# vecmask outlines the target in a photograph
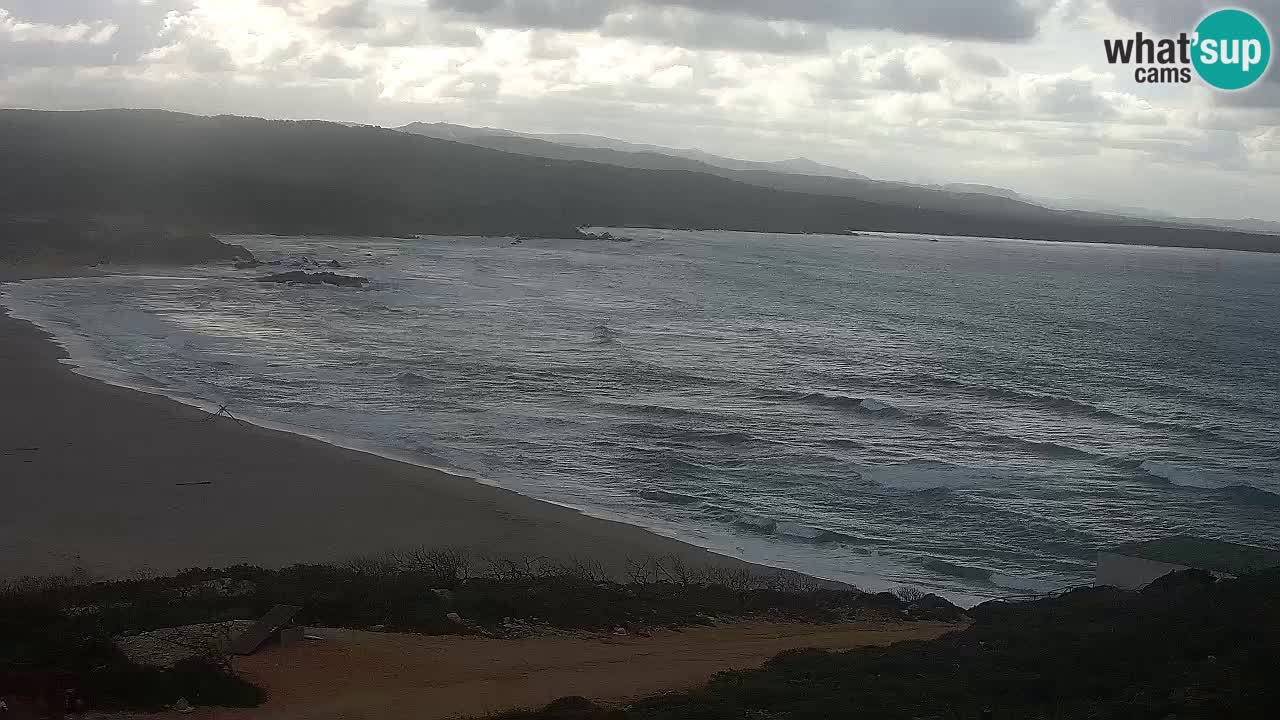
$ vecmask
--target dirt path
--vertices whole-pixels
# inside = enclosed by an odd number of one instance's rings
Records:
[[[721,670],[756,667],[783,650],[810,647],[845,649],[936,637],[956,626],[925,622],[896,624],[859,623],[828,626],[777,624],[753,624],[661,632],[648,637],[559,638],[500,640],[475,637],[440,637],[333,630],[331,639],[311,641],[296,646],[271,648],[239,661],[240,671],[270,694],[267,704],[251,711],[203,710],[182,717],[316,720],[326,718],[394,720],[423,720],[487,714],[520,707],[536,707],[565,695],[581,695],[599,700],[622,700],[699,685]]]

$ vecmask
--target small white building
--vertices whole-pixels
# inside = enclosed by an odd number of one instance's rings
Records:
[[[1232,543],[1185,536],[1175,536],[1150,541],[1126,544],[1099,552],[1095,585],[1139,590],[1167,573],[1195,568],[1207,571],[1220,578],[1231,578],[1280,566],[1280,551]]]

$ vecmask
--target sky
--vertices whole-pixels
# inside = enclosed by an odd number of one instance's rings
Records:
[[[295,119],[312,118],[393,126],[418,121],[501,127],[525,132],[586,133],[757,160],[804,156],[882,179],[932,183],[980,183],[1106,207],[1139,207],[1190,217],[1280,219],[1280,71],[1273,69],[1251,89],[1227,94],[1200,84],[1147,85],[1135,82],[1132,67],[1107,65],[1102,39],[1191,31],[1201,16],[1224,5],[1205,0],[377,0],[0,0],[0,106],[46,109],[137,107]],[[1236,0],[1227,4],[1252,10],[1280,37],[1280,0]]]

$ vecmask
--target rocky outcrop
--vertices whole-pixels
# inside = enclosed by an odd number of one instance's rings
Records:
[[[183,265],[213,262],[255,262],[254,254],[242,246],[222,242],[210,234],[149,226],[143,223],[131,222],[111,223],[95,220],[40,218],[0,218],[0,261],[15,262],[32,262],[67,265],[134,264],[168,264]]]
[[[369,279],[362,277],[341,275],[330,272],[310,273],[298,270],[272,274],[255,279],[259,282],[267,282],[315,285],[327,284],[342,287],[360,287],[367,283]]]

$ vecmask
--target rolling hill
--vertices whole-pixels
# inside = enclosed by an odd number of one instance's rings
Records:
[[[0,110],[0,217],[140,218],[199,231],[385,235],[414,233],[571,236],[580,225],[839,233],[850,229],[1063,240],[1076,240],[1279,251],[1280,239],[1246,233],[1120,221],[1106,216],[1054,211],[1006,199],[1017,211],[999,213],[977,203],[938,208],[806,190],[809,182],[859,182],[771,172],[769,182],[794,183],[782,189],[689,168],[620,166],[572,157],[543,157],[374,128],[315,121],[275,121],[238,117],[204,117],[156,111],[51,112]]]

